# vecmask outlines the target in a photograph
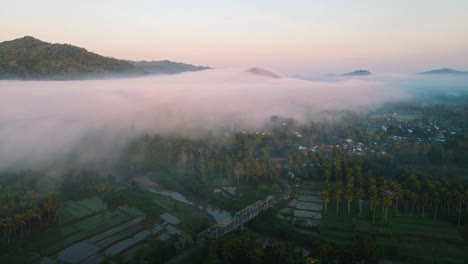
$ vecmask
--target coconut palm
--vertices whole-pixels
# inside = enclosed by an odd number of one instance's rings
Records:
[[[328,183],[329,183],[329,182],[331,178],[332,172],[331,168],[331,164],[327,161],[325,164],[324,174],[325,178],[325,182]]]
[[[331,249],[332,249],[330,245],[325,241],[324,240],[320,240],[319,245],[318,244],[317,249],[319,253],[320,257],[320,262],[318,263],[322,263],[322,257],[326,257],[328,260],[328,255]]]
[[[215,160],[212,158],[211,157],[208,161],[208,166],[210,170],[210,176],[212,180],[213,177],[213,171],[216,164]]]
[[[432,195],[433,204],[434,208],[434,220],[436,220],[437,219],[437,215],[438,209],[440,202],[440,193],[437,191],[435,191]]]
[[[17,226],[15,223],[15,219],[14,221],[13,217],[10,216],[3,219],[3,224],[2,224],[4,229],[7,234],[7,244],[9,244],[11,239],[11,234],[12,232],[16,233]]]
[[[463,199],[464,197],[462,192],[462,188],[460,188],[456,190],[454,194],[455,200],[457,204],[456,206],[458,210],[458,219],[457,224],[460,225],[461,218],[461,214]]]
[[[342,167],[341,163],[342,163],[341,159],[341,155],[337,154],[335,157],[334,162],[334,170],[335,178],[341,180],[342,178]]]
[[[232,174],[233,164],[232,158],[230,156],[226,156],[225,159],[225,163],[224,161],[225,165],[226,175],[228,179],[230,178]]]
[[[370,205],[372,209],[373,213],[372,220],[373,225],[375,222],[375,213],[378,203],[378,194],[376,182],[375,178],[372,175],[369,180],[369,189],[370,201]]]
[[[385,222],[388,222],[388,208],[392,206],[392,198],[389,192],[387,191],[386,190],[383,194],[383,203],[382,203],[385,209],[385,218],[384,216]]]
[[[26,223],[25,219],[23,214],[18,213],[13,215],[13,219],[17,229],[19,228],[21,232],[21,236],[23,237],[24,231],[24,227]]]
[[[426,206],[429,199],[428,193],[424,191],[422,192],[421,192],[420,196],[420,200],[422,208],[422,216],[424,219],[425,211],[425,206]]]
[[[356,198],[358,199],[359,203],[359,217],[361,217],[362,211],[362,200],[363,200],[365,196],[364,183],[364,179],[361,171],[361,167],[359,166],[358,165],[355,169],[355,173],[357,178],[358,186],[358,187],[356,191]]]
[[[301,170],[303,163],[304,158],[302,154],[295,154],[294,157],[294,161],[297,168],[297,169],[299,176],[302,172]]]
[[[322,199],[324,203],[324,214],[326,217],[327,213],[327,207],[330,200],[329,193],[329,189],[327,184],[322,192]]]
[[[401,186],[396,180],[392,180],[391,184],[393,195],[395,199],[395,204],[394,211],[397,215],[398,213],[398,212],[399,206],[398,208],[399,201],[403,199],[404,195],[404,191]]]
[[[235,170],[234,173],[237,179],[237,186],[240,186],[240,178],[243,177],[244,173],[245,172],[243,163],[239,161],[237,161],[235,166]]]
[[[468,213],[468,188],[464,190],[464,197],[465,209],[465,213]]]
[[[104,183],[102,183],[97,186],[97,190],[99,193],[101,197],[101,199],[103,199],[104,193],[106,189],[106,187]]]
[[[338,180],[335,187],[335,191],[334,196],[336,203],[336,215],[338,215],[339,209],[339,203],[341,202],[343,190],[343,184],[341,180]]]
[[[418,193],[417,193],[413,191],[411,192],[410,193],[410,197],[412,201],[411,216],[413,216],[414,208],[418,199],[419,198]]]
[[[348,203],[348,217],[350,214],[350,205],[353,199],[354,185],[354,178],[351,173],[347,175],[346,192],[346,199]]]

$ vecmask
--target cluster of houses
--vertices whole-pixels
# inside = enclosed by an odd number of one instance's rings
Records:
[[[457,136],[460,132],[461,128],[452,127],[448,128],[431,121],[425,121],[418,119],[401,120],[396,117],[396,112],[391,115],[380,115],[377,117],[372,117],[360,125],[360,129],[365,129],[367,133],[372,135],[377,134],[380,136],[378,140],[374,137],[369,137],[372,141],[362,143],[351,138],[340,139],[334,144],[326,144],[307,146],[300,145],[296,148],[305,154],[310,151],[314,152],[319,151],[328,151],[337,147],[346,152],[356,155],[362,155],[367,151],[374,153],[384,153],[388,152],[387,146],[393,141],[410,141],[419,144],[434,142],[443,143],[449,139]],[[304,136],[295,130],[293,136],[301,138]]]

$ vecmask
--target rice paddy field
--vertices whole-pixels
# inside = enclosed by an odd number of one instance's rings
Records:
[[[63,201],[63,209],[57,217],[55,226],[25,236],[21,242],[21,249],[6,256],[0,256],[0,263],[99,263],[133,247],[138,246],[143,241],[150,238],[165,240],[177,235],[185,233],[192,235],[200,230],[205,226],[214,223],[210,217],[196,207],[181,203],[168,197],[135,188],[127,188],[120,191],[129,198],[132,207],[124,206],[112,210],[98,197],[92,197],[76,201]],[[149,213],[157,215],[157,220],[150,226],[144,224],[145,216]]]

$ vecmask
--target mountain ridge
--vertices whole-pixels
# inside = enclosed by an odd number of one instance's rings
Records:
[[[355,71],[342,74],[342,76],[365,76],[372,75],[373,73],[367,70],[363,70],[362,69],[358,70],[355,70]]]
[[[262,68],[258,67],[254,67],[249,69],[248,68],[247,72],[254,75],[271,78],[278,79],[282,78],[277,74],[269,70]]]
[[[416,74],[420,75],[468,75],[468,71],[459,71],[454,69],[446,68],[442,68],[440,69],[434,69],[432,70],[419,73]]]
[[[53,79],[65,80],[70,79],[98,79],[111,77],[126,76],[134,77],[155,74],[175,74],[188,71],[197,71],[211,69],[210,67],[200,66],[170,61],[166,60],[162,61],[134,61],[118,59],[97,54],[80,47],[66,44],[49,43],[30,36],[20,38],[8,41],[0,42],[0,79]]]

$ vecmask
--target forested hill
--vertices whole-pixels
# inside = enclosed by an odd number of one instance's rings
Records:
[[[208,69],[212,69],[210,67],[202,66],[195,66],[193,65],[165,60],[163,61],[137,61],[135,62],[131,61],[132,64],[145,73],[150,74],[177,74],[182,72],[195,71],[199,71]]]
[[[86,49],[67,44],[54,44],[42,41],[30,36],[0,43],[0,79],[67,79],[90,78],[95,79],[122,76],[136,76],[148,74],[174,74],[189,71],[195,71],[207,69],[209,67],[203,67],[186,64],[167,61],[155,62],[135,62],[106,57],[87,51]]]

